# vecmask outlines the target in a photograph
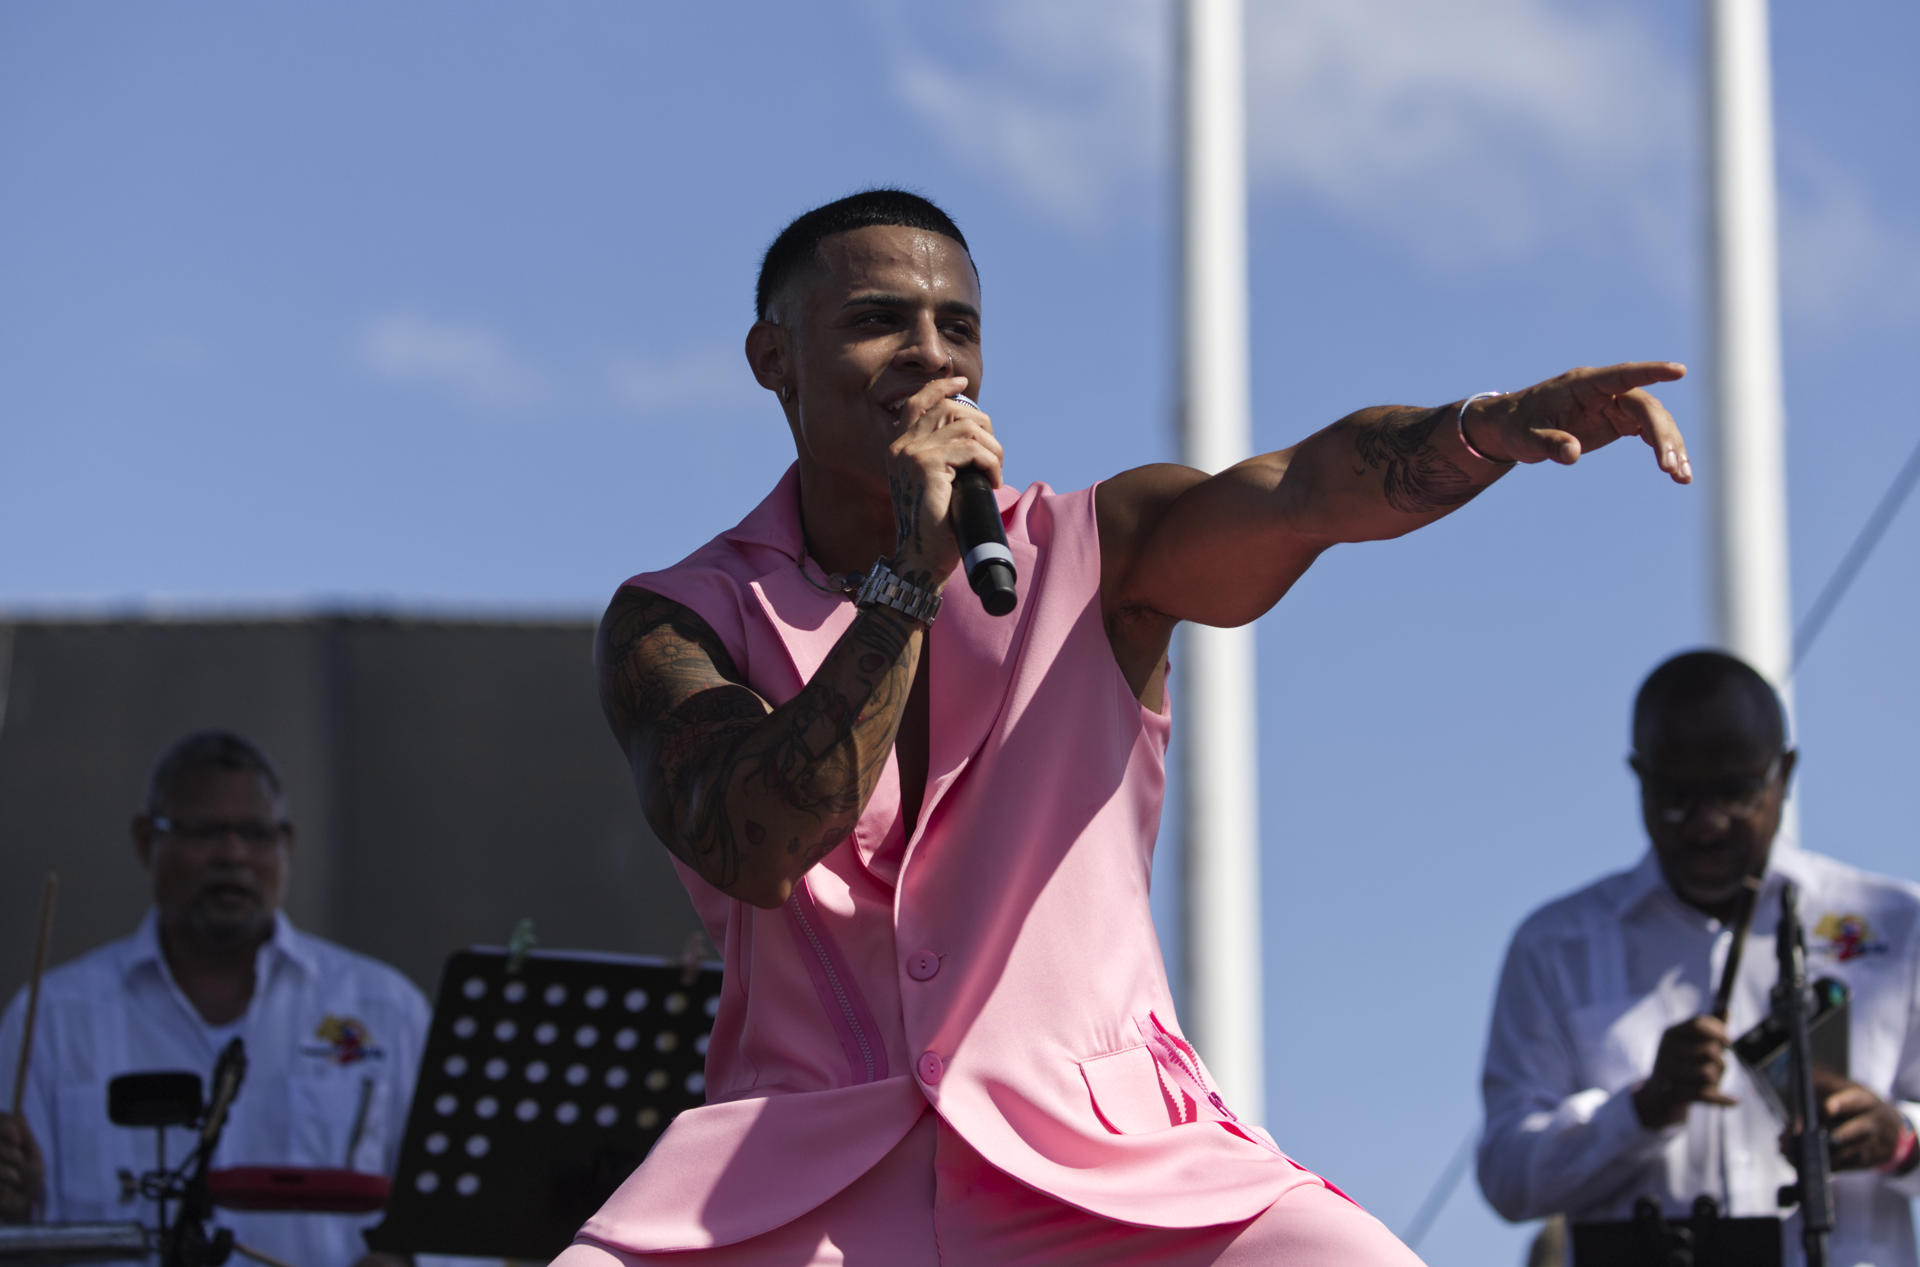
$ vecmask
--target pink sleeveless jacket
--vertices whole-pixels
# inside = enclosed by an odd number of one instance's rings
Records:
[[[1117,667],[1103,628],[1094,490],[1059,495],[1039,484],[998,495],[1021,590],[1015,614],[993,619],[957,581],[930,633],[930,764],[919,829],[906,839],[896,763],[891,759],[850,840],[813,868],[782,909],[768,911],[725,897],[683,866],[680,874],[725,964],[725,988],[707,1056],[707,1105],[684,1113],[582,1231],[614,1246],[642,1252],[728,1245],[793,1220],[844,1188],[899,1142],[929,1104],[990,1163],[1032,1187],[1107,1218],[1173,1228],[1242,1221],[1312,1176],[1284,1157],[1258,1127],[1236,1124],[1177,1025],[1148,904],[1152,852],[1164,789],[1168,719],[1138,705]],[[855,608],[802,576],[797,473],[794,469],[745,520],[672,568],[628,581],[689,607],[712,627],[751,686],[776,705],[798,692],[854,618]]]

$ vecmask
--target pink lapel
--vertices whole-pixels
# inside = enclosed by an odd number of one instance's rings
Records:
[[[1029,632],[1031,607],[1023,600],[1008,617],[993,617],[984,612],[963,576],[955,576],[945,591],[942,609],[932,631],[930,700],[932,721],[928,782],[919,825],[929,824],[936,808],[984,742],[1004,708],[1012,680],[1010,668],[1015,649]],[[1035,579],[1038,554],[1023,516],[1009,525],[1008,539],[1022,600]],[[1022,499],[1018,491],[1006,485],[995,491],[1004,523]],[[908,845],[909,858],[920,833]]]

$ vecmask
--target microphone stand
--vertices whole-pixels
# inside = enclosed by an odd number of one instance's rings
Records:
[[[219,1267],[234,1247],[231,1229],[219,1228],[210,1237],[205,1225],[213,1216],[213,1203],[208,1177],[211,1158],[225,1125],[227,1114],[244,1078],[247,1063],[243,1041],[236,1037],[223,1049],[213,1072],[211,1098],[201,1126],[200,1140],[190,1161],[193,1171],[179,1192],[180,1208],[170,1231],[162,1234],[161,1267]]]
[[[1772,1012],[1788,1036],[1788,1111],[1800,1126],[1788,1150],[1797,1173],[1797,1183],[1781,1188],[1778,1197],[1780,1206],[1799,1205],[1802,1218],[1802,1236],[1807,1267],[1829,1267],[1829,1237],[1835,1225],[1828,1134],[1820,1120],[1820,1107],[1813,1080],[1810,1031],[1812,1007],[1806,973],[1804,935],[1797,910],[1797,887],[1790,881],[1784,885],[1781,898],[1781,916],[1776,937],[1779,977],[1772,993]]]

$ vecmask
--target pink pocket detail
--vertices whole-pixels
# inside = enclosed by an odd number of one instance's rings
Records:
[[[1143,1134],[1168,1129],[1175,1124],[1153,1054],[1142,1045],[1078,1062],[1096,1112],[1103,1124],[1115,1134]]]

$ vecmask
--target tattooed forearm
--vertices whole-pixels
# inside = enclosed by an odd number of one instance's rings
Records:
[[[1392,409],[1370,424],[1356,425],[1353,434],[1354,451],[1365,469],[1380,472],[1385,500],[1393,509],[1410,514],[1428,514],[1452,509],[1471,499],[1484,487],[1433,446],[1433,433],[1445,418],[1446,408],[1434,409]]]
[[[922,545],[917,511],[920,501],[920,491],[910,486],[897,474],[889,473],[889,489],[895,515],[896,533],[896,554],[911,550],[918,550]]]
[[[917,664],[917,623],[884,607],[862,612],[804,689],[775,710],[745,686],[712,631],[685,609],[649,594],[627,599],[625,590],[603,621],[597,653],[603,704],[610,723],[628,750],[650,822],[668,847],[720,889],[756,901],[790,883],[849,835],[886,764]]]

